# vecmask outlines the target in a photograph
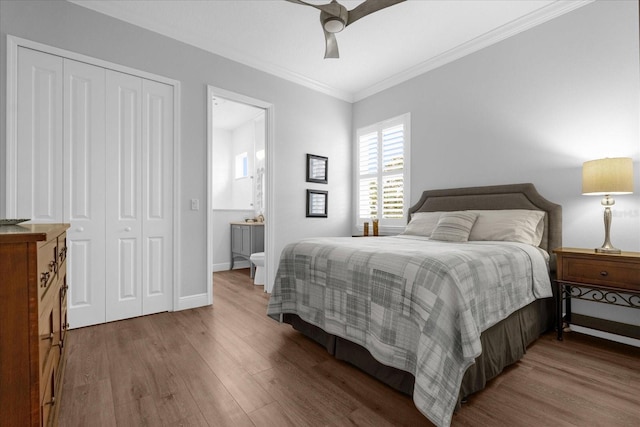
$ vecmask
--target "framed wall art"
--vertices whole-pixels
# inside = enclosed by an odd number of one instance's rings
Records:
[[[328,191],[319,190],[315,190],[307,189],[306,206],[306,217],[317,217],[326,218],[328,215]]]
[[[306,182],[321,183],[325,184],[328,183],[328,158],[322,156],[307,154],[307,162],[306,169],[307,175]]]

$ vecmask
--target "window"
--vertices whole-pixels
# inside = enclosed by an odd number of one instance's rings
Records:
[[[406,216],[409,199],[409,135],[410,115],[407,114],[366,127],[357,130],[356,182],[357,206],[356,226],[360,228],[365,221],[369,221],[374,218],[378,218],[380,227],[389,229],[406,226]]]
[[[243,152],[243,153],[236,155],[235,168],[235,178],[237,179],[244,178],[248,177],[248,156],[247,152]]]

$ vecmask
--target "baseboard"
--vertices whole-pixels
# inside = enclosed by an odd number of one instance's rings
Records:
[[[184,297],[180,297],[178,301],[178,307],[174,310],[177,311],[189,309],[206,306],[208,305],[208,295],[205,293],[201,294],[198,294]]]
[[[223,263],[213,264],[213,271],[214,273],[220,271],[226,271],[230,270],[230,262],[225,262],[227,263]],[[247,268],[251,267],[249,261],[237,261],[235,262],[234,263],[234,269]]]

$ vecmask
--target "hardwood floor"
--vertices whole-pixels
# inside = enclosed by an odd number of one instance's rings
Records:
[[[148,316],[69,331],[67,362],[60,412],[60,426],[426,426],[432,425],[415,407],[410,397],[396,392],[349,365],[336,360],[322,348],[293,330],[290,326],[277,323],[265,315],[268,298],[262,287],[253,285],[246,270],[214,273],[214,306]],[[563,342],[556,341],[552,332],[535,341],[523,359],[490,383],[487,389],[473,396],[453,418],[453,426],[636,426],[640,417],[640,349],[569,332]]]

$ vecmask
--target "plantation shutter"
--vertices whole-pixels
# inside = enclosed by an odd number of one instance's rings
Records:
[[[406,184],[407,178],[406,161],[407,141],[405,128],[408,121],[408,115],[358,130],[358,167],[357,208],[358,212],[357,225],[375,218],[380,219],[380,226],[404,226],[406,207]]]
[[[382,190],[382,219],[403,219],[403,203],[404,195],[403,188],[404,178],[403,174],[404,168],[404,126],[403,124],[382,130],[382,147],[381,147],[383,163]]]

